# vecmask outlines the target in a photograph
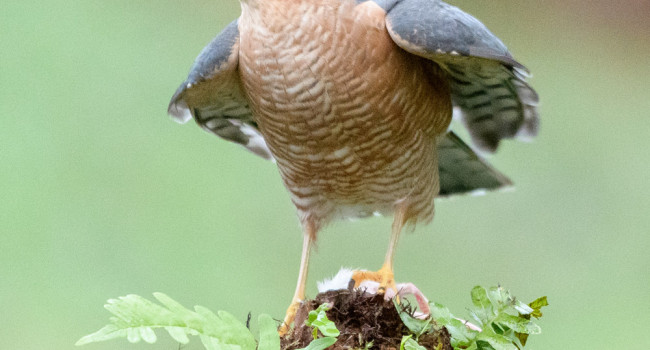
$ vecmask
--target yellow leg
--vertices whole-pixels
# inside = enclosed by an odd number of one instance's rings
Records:
[[[363,281],[368,280],[379,282],[380,284],[378,291],[379,295],[385,293],[387,289],[392,289],[396,292],[396,284],[394,279],[393,268],[394,255],[401,231],[405,223],[405,221],[407,206],[403,204],[398,207],[395,213],[388,249],[383,266],[377,271],[355,271],[352,276],[352,278],[355,282],[355,288],[359,286]]]
[[[305,226],[303,234],[303,243],[301,261],[299,275],[295,292],[291,303],[286,312],[284,320],[278,332],[282,336],[286,335],[290,328],[291,324],[294,320],[297,311],[301,303],[305,297],[305,289],[308,272],[308,268],[311,246],[316,235],[316,231],[312,223],[308,222]]]

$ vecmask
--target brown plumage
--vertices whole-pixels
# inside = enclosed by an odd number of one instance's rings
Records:
[[[429,222],[434,216],[434,198],[441,188],[444,195],[503,187],[510,184],[508,179],[488,165],[457,137],[448,131],[454,105],[459,108],[461,121],[468,127],[475,143],[485,151],[494,151],[501,139],[517,136],[534,136],[537,130],[536,93],[526,84],[523,67],[514,61],[501,42],[474,18],[438,0],[241,0],[243,15],[201,52],[187,80],[172,97],[169,112],[183,121],[193,117],[201,126],[223,138],[241,144],[258,155],[275,160],[303,225],[304,243],[298,284],[282,330],[289,326],[299,302],[303,299],[310,248],[320,229],[332,219],[367,216],[378,213],[395,215],[389,247],[383,267],[376,273],[358,272],[353,277],[357,285],[365,278],[380,281],[383,289],[395,287],[392,270],[394,250],[401,230],[406,223]]]
[[[385,27],[383,10],[371,2],[356,6],[354,2],[323,1],[319,3],[266,1],[253,10],[245,4],[239,23],[241,44],[239,66],[240,75],[259,128],[276,160],[286,186],[289,190],[303,222],[311,221],[317,229],[334,217],[365,216],[374,212],[391,213],[398,202],[406,203],[408,220],[430,220],[433,215],[433,199],[438,190],[435,138],[445,132],[451,120],[451,99],[447,80],[435,63],[406,53],[392,41]],[[334,28],[325,36],[322,28]]]

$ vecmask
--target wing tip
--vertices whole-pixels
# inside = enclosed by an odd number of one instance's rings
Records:
[[[185,91],[188,86],[185,83],[180,86],[172,97],[168,106],[167,113],[171,116],[173,120],[181,124],[187,123],[192,117],[192,115],[187,104],[183,99]]]
[[[247,124],[242,124],[240,130],[248,137],[248,141],[245,146],[248,150],[257,155],[267,160],[275,161],[275,160],[265,140],[261,134],[253,127]]]
[[[539,104],[539,94],[525,81],[528,76],[522,77],[520,71],[514,71],[518,79],[517,94],[522,104],[523,122],[515,136],[517,140],[530,141],[538,135],[540,127]]]
[[[496,187],[482,188],[477,188],[470,191],[444,192],[442,192],[436,196],[436,198],[445,199],[445,200],[458,198],[461,197],[479,197],[487,195],[489,193],[507,193],[514,192],[515,188],[514,184],[511,182]]]
[[[458,195],[483,195],[488,192],[499,191],[507,191],[515,187],[511,179],[496,169],[478,154],[476,153],[475,149],[467,144],[451,130],[445,136],[440,142],[438,146],[440,174],[446,173],[446,176],[441,175],[440,192],[438,197],[446,198]],[[483,174],[480,178],[475,176],[478,170]]]
[[[513,139],[520,141],[529,142],[533,140],[539,133],[540,126],[539,99],[538,93],[531,87],[527,81],[530,75],[516,67],[503,66],[510,78],[504,79],[504,83],[510,85],[513,91],[512,98],[516,98],[519,106],[518,118],[515,120],[510,119],[509,123],[505,118],[498,129],[488,127],[479,127],[486,124],[484,124],[485,119],[479,118],[468,118],[467,115],[472,115],[472,111],[465,111],[462,106],[454,106],[454,119],[460,120],[469,131],[471,137],[472,145],[482,154],[490,154],[495,153],[500,145],[502,140]],[[498,111],[494,113],[493,118],[497,118],[502,114]]]

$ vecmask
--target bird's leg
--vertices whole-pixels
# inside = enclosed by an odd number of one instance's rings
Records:
[[[405,223],[406,213],[408,207],[403,203],[396,208],[388,249],[383,266],[377,271],[355,271],[352,276],[355,288],[359,287],[363,281],[369,280],[379,282],[378,294],[386,294],[386,297],[391,298],[397,294],[396,285],[393,272],[393,267],[394,255],[401,231]]]
[[[294,320],[298,308],[305,297],[305,289],[308,272],[308,267],[311,247],[316,235],[316,231],[313,222],[308,222],[304,225],[303,232],[303,243],[301,261],[299,274],[296,289],[291,303],[286,312],[284,320],[278,331],[281,336],[283,336],[289,331],[291,324]]]

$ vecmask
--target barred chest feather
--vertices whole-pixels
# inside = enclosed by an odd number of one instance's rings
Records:
[[[295,0],[265,0],[252,5],[244,3],[239,25],[240,35],[240,54],[239,71],[259,128],[276,160],[283,179],[302,220],[309,218],[321,226],[332,218],[365,216],[376,212],[389,214],[398,202],[408,201],[410,221],[429,220],[433,217],[433,197],[438,193],[437,162],[434,138],[445,131],[451,119],[451,103],[448,86],[439,68],[432,63],[407,54],[395,45],[386,31],[383,10],[371,1],[358,5],[352,0],[324,0],[320,2]]]

